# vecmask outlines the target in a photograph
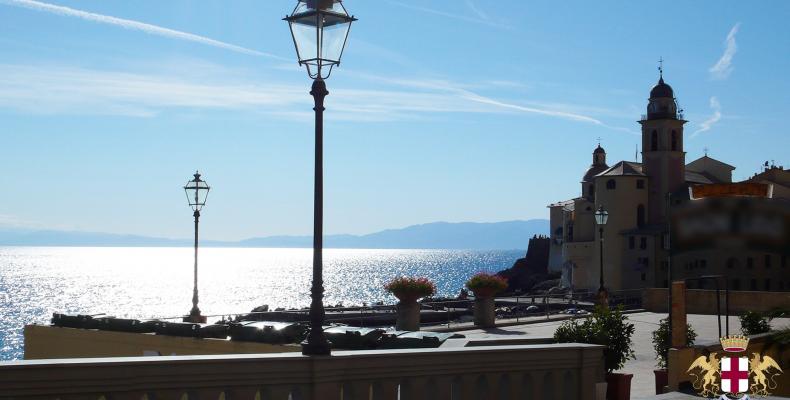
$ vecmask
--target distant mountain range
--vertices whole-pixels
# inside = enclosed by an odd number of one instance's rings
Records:
[[[529,238],[537,234],[549,234],[549,220],[536,219],[524,221],[512,221],[489,223],[473,223],[469,222],[457,223],[437,222],[411,226],[399,229],[391,229],[364,235],[325,235],[324,246],[328,248],[441,249],[526,249]],[[171,247],[192,246],[192,241],[188,239],[171,239],[130,235],[99,233],[8,228],[0,228],[0,246],[100,246],[139,247]],[[271,237],[252,238],[239,241],[219,241],[201,240],[201,246],[218,247],[305,248],[312,247],[312,236],[269,236]]]

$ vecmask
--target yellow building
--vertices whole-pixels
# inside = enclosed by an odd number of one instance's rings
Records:
[[[743,200],[755,205],[752,211],[770,208],[784,234],[767,246],[758,245],[736,234],[739,247],[720,242],[700,244],[681,241],[673,245],[671,260],[669,233],[673,223],[683,227],[683,219],[707,209],[710,204],[693,200],[689,194],[689,188],[702,186],[731,185],[734,167],[706,155],[687,164],[685,158],[683,130],[686,122],[678,108],[673,90],[661,77],[651,91],[646,113],[640,121],[642,136],[642,162],[620,161],[609,166],[606,161],[606,151],[599,145],[593,152],[592,164],[581,179],[581,196],[549,205],[552,240],[548,269],[562,272],[564,284],[578,290],[597,290],[599,283],[601,258],[603,265],[604,285],[610,290],[638,289],[648,287],[667,287],[668,266],[672,264],[673,280],[716,274],[733,276],[727,278],[730,288],[745,290],[790,290],[790,270],[787,266],[790,201],[784,195],[790,188],[789,172],[778,167],[750,179],[771,188],[764,199],[734,195],[732,191],[726,191],[741,208]],[[735,267],[727,267],[733,263],[748,262],[749,257],[755,258],[759,252],[762,261],[777,266],[772,270],[761,269],[757,288],[747,277],[735,277]],[[608,212],[608,220],[603,229],[603,246],[600,228],[595,221],[595,212],[601,207]],[[756,274],[757,271],[743,270],[740,274]],[[763,200],[771,205],[763,207]]]

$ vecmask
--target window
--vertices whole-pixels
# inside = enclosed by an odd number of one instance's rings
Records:
[[[784,291],[785,286],[783,281],[779,281],[779,289],[780,291]]]
[[[661,264],[661,270],[664,271],[666,270],[668,265],[668,261],[662,261]]]
[[[677,145],[678,141],[677,134],[675,130],[672,130],[671,135],[671,149],[672,151],[676,151],[677,149]]]
[[[770,279],[765,279],[764,284],[764,290],[769,291],[770,289]]]
[[[782,255],[781,262],[782,269],[787,267],[787,259],[786,255]]]
[[[594,189],[594,184],[593,186],[592,184],[588,186],[588,195],[589,197],[593,197],[595,192]]]
[[[645,281],[646,279],[646,275],[645,273],[641,273],[641,281]]]
[[[731,289],[736,290],[740,290],[740,280],[736,278],[731,280]]]
[[[644,205],[639,204],[637,208],[637,226],[641,227],[645,225],[645,209]]]
[[[663,280],[663,284],[662,287],[667,288],[668,286],[668,280],[664,279],[666,280]]]
[[[634,249],[635,247],[635,238],[634,236],[630,236],[629,239],[629,249]]]
[[[612,190],[616,189],[616,181],[613,179],[609,179],[606,183],[606,187],[608,190]]]
[[[707,266],[707,261],[705,260],[700,260],[700,268],[701,268],[705,269]]]
[[[658,134],[656,130],[653,130],[651,134],[651,147],[650,145],[651,151],[657,151],[658,149]]]
[[[640,237],[640,249],[644,249],[643,250],[647,248],[647,238],[645,237]]]
[[[765,267],[766,269],[770,269],[771,267],[771,256],[770,254],[766,254],[764,258],[765,258]]]
[[[645,188],[644,181],[643,179],[637,179],[636,184],[636,188],[639,189],[643,189]]]
[[[750,282],[750,288],[752,291],[756,291],[757,289],[757,280],[755,279],[751,279]]]
[[[753,269],[754,265],[754,261],[752,257],[747,257],[747,269]]]
[[[726,265],[728,269],[732,269],[736,267],[737,265],[737,259],[733,257],[732,257],[727,260]]]

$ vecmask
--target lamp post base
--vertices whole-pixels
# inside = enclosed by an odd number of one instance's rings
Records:
[[[199,323],[207,323],[207,317],[202,315],[201,314],[200,310],[195,307],[193,307],[193,308],[190,312],[190,314],[184,317],[183,316],[182,322]]]
[[[327,342],[310,343],[310,342],[306,340],[301,343],[302,349],[302,354],[309,356],[317,356],[330,355],[331,351],[330,344]]]
[[[182,322],[199,323],[207,323],[207,318],[206,316],[198,315],[190,315],[183,317]]]

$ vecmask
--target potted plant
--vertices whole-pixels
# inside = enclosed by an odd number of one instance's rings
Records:
[[[662,394],[664,388],[668,383],[667,361],[670,347],[669,328],[668,319],[666,318],[660,321],[658,329],[652,332],[652,340],[657,362],[656,366],[658,369],[654,370],[655,380],[655,386],[656,394]],[[686,325],[686,346],[691,346],[698,335],[689,324]]]
[[[396,329],[415,331],[419,330],[419,325],[420,309],[417,300],[421,298],[433,295],[436,291],[436,287],[434,283],[425,277],[407,277],[403,276],[392,280],[384,286],[385,290],[393,294],[399,301],[396,307],[397,312]]]
[[[466,287],[474,293],[474,319],[475,325],[486,328],[495,327],[495,305],[494,296],[508,287],[507,279],[494,274],[484,272],[480,272],[471,277],[466,283]]]
[[[622,312],[622,304],[614,309],[598,307],[581,322],[577,320],[566,320],[555,332],[554,339],[559,343],[586,343],[604,345],[604,364],[606,371],[606,398],[610,400],[628,400],[630,396],[630,384],[633,374],[617,373],[612,372],[622,368],[628,359],[634,359],[633,343],[631,338],[635,330],[634,325],[627,322],[628,318]]]

